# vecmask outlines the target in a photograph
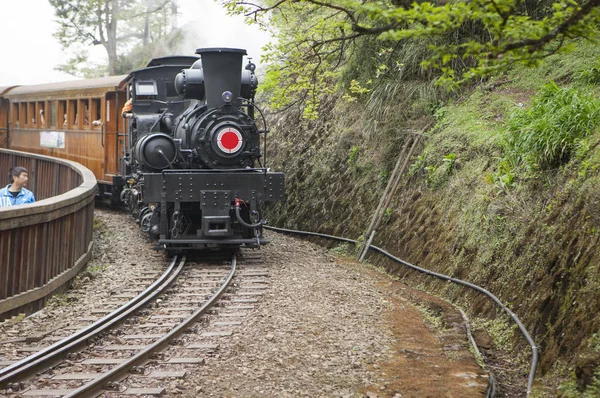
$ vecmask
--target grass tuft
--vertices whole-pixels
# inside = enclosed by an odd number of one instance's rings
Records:
[[[506,132],[503,143],[507,159],[513,167],[524,166],[530,170],[549,170],[567,162],[578,148],[581,141],[590,135],[599,124],[600,120],[600,104],[590,92],[574,88],[561,88],[555,82],[550,82],[542,87],[539,93],[535,96],[531,107],[517,110],[511,116],[506,126]]]

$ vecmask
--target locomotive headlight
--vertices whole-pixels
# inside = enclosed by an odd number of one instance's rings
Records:
[[[225,103],[229,103],[231,102],[233,98],[233,94],[229,91],[226,91],[222,93],[222,98]]]

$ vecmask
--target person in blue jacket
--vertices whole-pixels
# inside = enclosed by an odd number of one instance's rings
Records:
[[[8,185],[4,188],[0,189],[0,207],[6,207],[23,204],[34,203],[35,199],[33,193],[25,188],[28,180],[28,171],[23,167],[16,167],[11,170],[10,174],[12,183]]]

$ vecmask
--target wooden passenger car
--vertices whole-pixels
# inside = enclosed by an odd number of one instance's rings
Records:
[[[9,120],[8,116],[9,104],[9,99],[4,98],[4,94],[16,86],[8,86],[4,87],[0,87],[0,148],[8,148],[8,138]]]
[[[76,161],[92,171],[101,187],[101,192],[110,187],[117,187],[122,184],[120,160],[123,156],[123,150],[126,124],[121,115],[121,109],[126,100],[125,75],[48,84],[22,86],[0,89],[0,147],[3,141],[9,149],[35,153]]]

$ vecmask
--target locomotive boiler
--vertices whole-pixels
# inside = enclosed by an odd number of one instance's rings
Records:
[[[225,48],[197,49],[198,57],[167,57],[153,60],[148,67],[131,73],[126,80],[131,101],[131,110],[123,115],[129,119],[128,149],[122,167],[126,172],[127,189],[123,190],[123,198],[145,232],[157,242],[157,247],[173,252],[198,248],[247,246],[254,247],[267,243],[262,234],[264,204],[284,199],[284,175],[267,169],[261,146],[266,147],[266,123],[263,116],[260,130],[255,119],[258,109],[254,103],[254,96],[258,83],[255,73],[255,66],[250,60],[243,66],[245,50]]]

